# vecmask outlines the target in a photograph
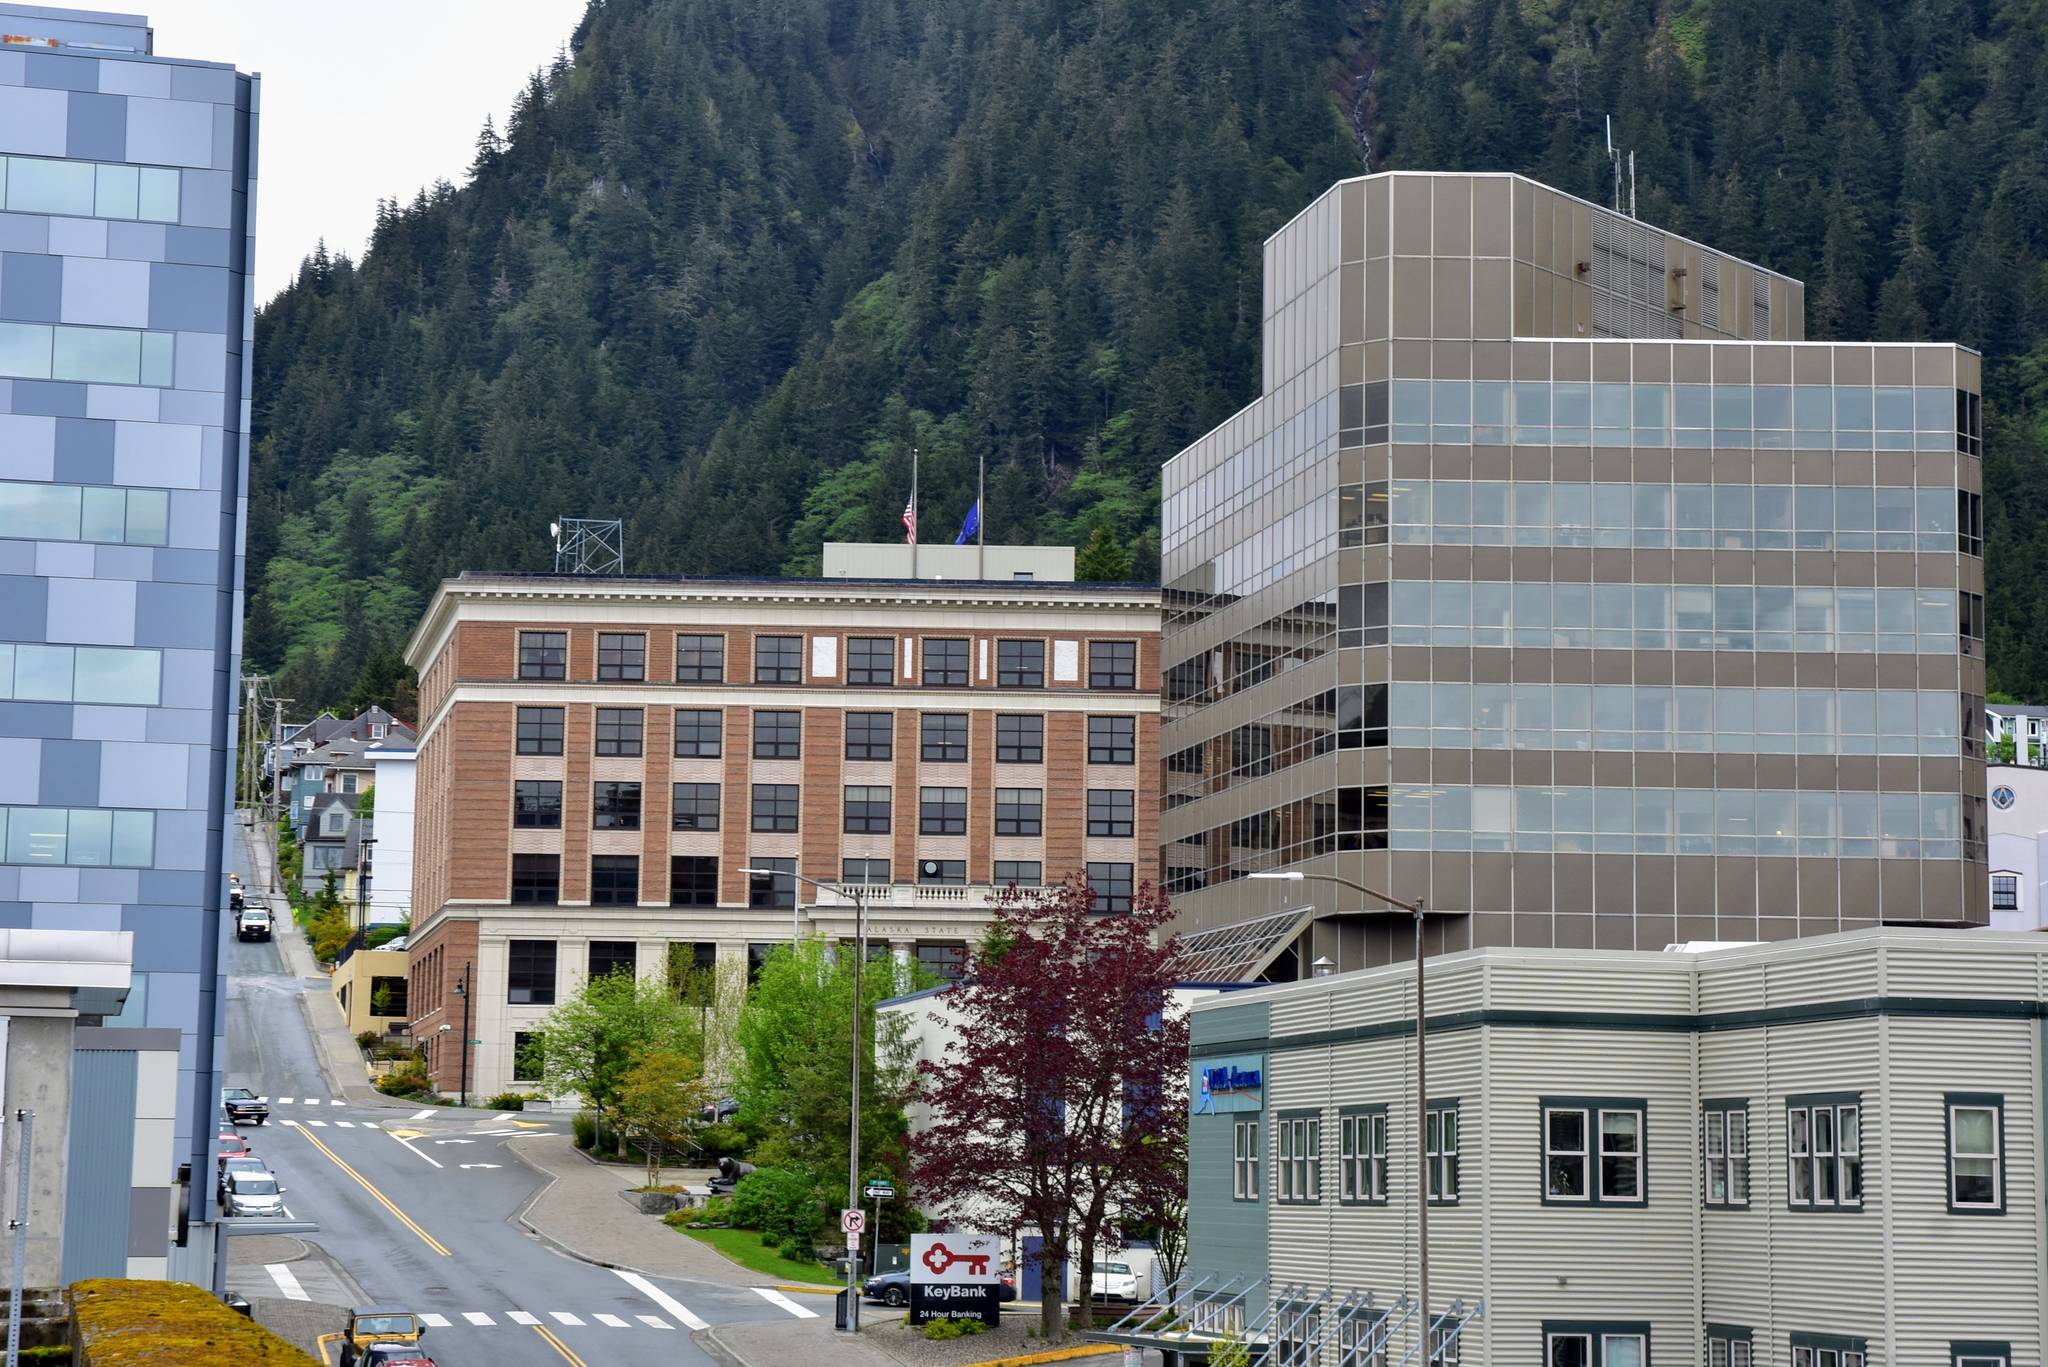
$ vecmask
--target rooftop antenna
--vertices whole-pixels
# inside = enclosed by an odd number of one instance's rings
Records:
[[[1612,167],[1613,183],[1613,208],[1616,213],[1625,213],[1632,219],[1637,218],[1636,205],[1635,154],[1633,148],[1626,153],[1627,175],[1627,208],[1623,208],[1623,154],[1614,144],[1612,134],[1612,117],[1610,113],[1605,119],[1606,150]]]
[[[550,523],[549,532],[554,541],[555,573],[575,575],[623,575],[625,571],[622,519],[580,519],[563,517]]]

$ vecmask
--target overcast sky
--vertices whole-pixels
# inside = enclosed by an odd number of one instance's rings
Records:
[[[361,256],[380,197],[408,199],[440,176],[461,183],[486,113],[502,128],[512,101],[530,71],[552,59],[581,16],[585,0],[349,0],[342,4],[316,4],[308,0],[157,0],[145,4],[115,1],[97,7],[149,15],[158,55],[228,62],[263,76],[257,236],[259,305],[290,281],[299,263],[323,236],[331,248]]]

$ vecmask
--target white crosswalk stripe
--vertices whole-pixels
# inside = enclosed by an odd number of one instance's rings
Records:
[[[802,1319],[819,1318],[818,1313],[796,1302],[781,1292],[769,1287],[755,1287],[754,1290],[765,1299],[783,1309],[792,1315]]]
[[[335,1123],[337,1127],[346,1128],[355,1128],[354,1123],[344,1120],[337,1120]]]
[[[293,1104],[294,1099],[290,1097],[280,1097],[276,1099],[276,1104],[288,1105]]]
[[[468,1311],[442,1313],[420,1312],[418,1317],[423,1325],[432,1328],[466,1327],[489,1328],[512,1326],[532,1327],[543,1325],[543,1316],[517,1309],[494,1312]],[[566,1311],[546,1311],[546,1317],[565,1327],[589,1327],[593,1324],[610,1328],[631,1329],[641,1326],[655,1330],[674,1332],[676,1326],[658,1315],[642,1313],[629,1317],[607,1312],[590,1312],[584,1315]],[[296,1299],[309,1299],[283,1265],[271,1265],[266,1268],[284,1293]],[[657,1291],[655,1299],[666,1302],[677,1319],[703,1327],[702,1321]]]
[[[340,1106],[345,1105],[343,1101],[339,1099],[330,1099],[327,1104],[331,1106]]]
[[[549,1315],[560,1324],[571,1327],[581,1327],[584,1323],[579,1317],[569,1312],[557,1311],[549,1311]]]
[[[652,1328],[671,1331],[673,1327],[656,1316],[642,1314],[635,1316],[640,1322]]]
[[[326,1121],[315,1119],[305,1123],[313,1127],[326,1127]]]
[[[418,1317],[425,1326],[436,1328],[447,1328],[451,1322],[440,1314],[422,1312]]]
[[[281,1125],[285,1127],[295,1128],[299,1127],[299,1122],[287,1118],[280,1121]]]
[[[484,1327],[492,1326],[496,1323],[488,1313],[472,1311],[470,1312],[462,1312],[463,1318],[473,1325]]]
[[[280,1291],[286,1298],[297,1301],[310,1301],[310,1297],[287,1264],[266,1264],[266,1270]]]
[[[507,1317],[515,1324],[526,1326],[533,1326],[540,1323],[537,1317],[525,1311],[514,1310],[507,1313]]]
[[[626,1328],[631,1327],[626,1321],[615,1315],[607,1313],[599,1313],[594,1316],[598,1322],[609,1327]]]
[[[644,1276],[621,1269],[614,1269],[615,1274],[690,1330],[701,1330],[708,1327],[708,1322],[699,1317]]]
[[[408,1117],[409,1120],[418,1120],[430,1117],[435,1114],[434,1110],[430,1108],[421,1110]]]

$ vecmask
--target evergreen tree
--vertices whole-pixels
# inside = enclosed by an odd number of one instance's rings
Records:
[[[1076,558],[1076,575],[1079,580],[1103,582],[1129,582],[1133,565],[1130,556],[1118,543],[1114,535],[1106,525],[1098,525]]]

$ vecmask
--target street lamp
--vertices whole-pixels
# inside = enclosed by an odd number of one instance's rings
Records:
[[[1423,930],[1424,908],[1420,902],[1407,902],[1337,875],[1290,870],[1251,872],[1250,879],[1297,882],[1320,881],[1344,887],[1408,913],[1413,917],[1415,962],[1417,1130],[1420,1182],[1418,1186],[1418,1299],[1424,1332],[1422,1364],[1428,1367],[1432,1360],[1434,1325],[1430,1315],[1428,1247],[1429,1156],[1427,1152],[1426,1025]]]
[[[463,1020],[459,1058],[459,1105],[466,1108],[468,1066],[470,1043],[470,1002],[468,983],[473,967],[473,962],[466,962],[464,970],[455,983],[453,989],[463,1006]]]
[[[865,919],[866,894],[862,885],[841,885],[839,891],[852,896],[856,910],[856,941],[852,981],[850,1142],[847,1210],[859,1210],[861,1202],[860,1167],[860,1070],[862,1039],[862,972],[866,956]],[[847,1299],[846,1332],[858,1333],[859,1295],[857,1285],[858,1239],[852,1240],[847,1261]],[[749,876],[788,877],[823,892],[828,885],[794,871],[743,868],[739,871]]]
[[[359,856],[357,874],[358,928],[368,930],[367,916],[371,887],[373,850],[376,842],[375,837],[363,837],[359,842]]]

